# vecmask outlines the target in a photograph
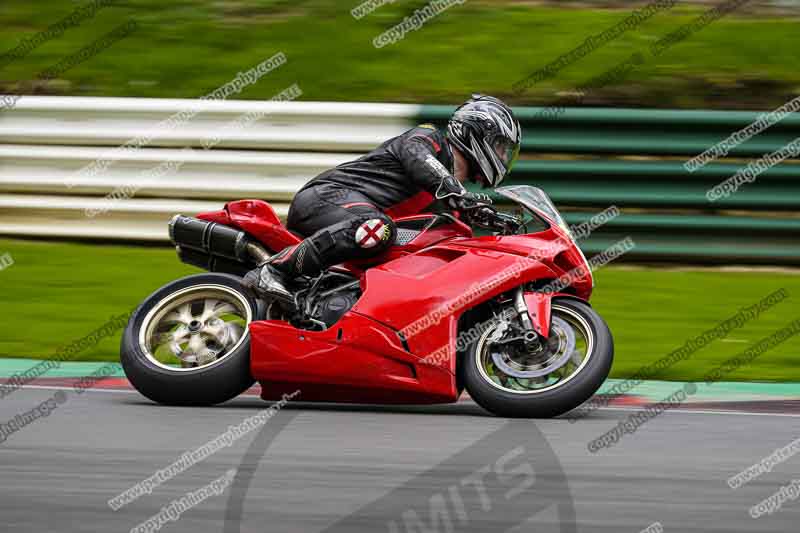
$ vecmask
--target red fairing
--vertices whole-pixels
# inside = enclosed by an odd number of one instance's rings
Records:
[[[255,378],[262,382],[265,398],[271,399],[300,388],[307,399],[306,387],[312,383],[314,390],[324,391],[326,387],[337,387],[336,401],[364,401],[431,403],[457,400],[455,346],[458,319],[464,311],[527,280],[555,275],[541,262],[503,253],[453,245],[441,245],[392,261],[367,271],[364,293],[356,305],[334,326],[323,332],[300,331],[280,321],[259,321],[251,324],[252,350],[251,370]],[[327,399],[321,391],[317,400]],[[402,344],[403,337],[407,341],[408,351]],[[328,389],[328,400],[333,389]]]
[[[420,191],[420,192],[397,205],[393,206],[386,210],[387,215],[394,219],[418,213],[431,204],[434,200],[433,195],[426,191]]]
[[[313,401],[367,402],[382,403],[442,403],[456,401],[458,394],[452,374],[434,366],[416,364],[418,359],[404,349],[396,332],[369,318],[348,312],[335,326],[323,331],[301,331],[281,321],[258,321],[251,323],[251,369],[254,376],[261,382],[263,399],[276,400],[283,394],[302,389],[302,400]]]
[[[326,331],[300,330],[282,321],[255,321],[250,324],[252,375],[261,383],[263,399],[276,400],[299,389],[303,400],[382,403],[448,403],[458,399],[456,344],[459,318],[469,309],[529,282],[535,287],[562,283],[553,291],[588,300],[592,290],[592,277],[578,248],[555,227],[532,235],[474,237],[470,228],[459,221],[430,215],[420,215],[397,220],[423,229],[407,244],[394,246],[378,258],[344,264],[361,279],[362,294],[357,303]],[[269,204],[256,199],[228,203],[224,210],[202,214],[200,218],[241,228],[275,252],[301,239],[286,230]],[[536,331],[546,338],[549,333],[552,295],[529,289],[523,294]]]
[[[538,260],[549,267],[557,277],[563,280],[561,290],[565,289],[581,299],[589,301],[593,287],[592,273],[586,267],[582,254],[572,241],[555,226],[538,233],[527,235],[501,236],[483,236],[468,240],[458,240],[459,245],[499,251]]]
[[[372,317],[403,333],[411,352],[426,363],[442,367],[455,374],[455,359],[444,354],[454,354],[458,320],[463,312],[497,295],[510,290],[529,280],[555,276],[554,272],[541,262],[505,253],[452,244],[446,244],[433,247],[367,271],[364,294],[350,312]]]

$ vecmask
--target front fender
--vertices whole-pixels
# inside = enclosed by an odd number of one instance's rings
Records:
[[[552,300],[555,298],[567,298],[580,301],[588,305],[588,301],[577,297],[571,294],[561,293],[526,292],[524,296],[525,303],[535,331],[536,333],[545,338],[549,338],[549,334],[552,311]]]

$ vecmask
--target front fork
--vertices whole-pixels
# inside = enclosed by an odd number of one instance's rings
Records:
[[[552,295],[544,293],[534,292],[525,292],[521,285],[517,290],[515,296],[515,308],[520,319],[521,323],[526,331],[525,336],[525,343],[539,345],[542,341],[546,341],[549,336],[550,323],[551,319],[551,305]]]

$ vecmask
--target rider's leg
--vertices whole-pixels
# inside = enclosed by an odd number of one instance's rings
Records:
[[[261,268],[254,270],[245,277],[245,282],[261,296],[274,296],[291,303],[294,296],[285,288],[288,281],[299,276],[314,276],[330,266],[353,259],[372,257],[385,251],[393,241],[395,233],[394,225],[391,219],[357,192],[319,186],[305,191],[297,197],[290,210],[289,227],[293,230],[309,236],[298,244],[286,248],[274,256]]]

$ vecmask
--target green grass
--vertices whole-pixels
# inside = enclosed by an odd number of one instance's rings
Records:
[[[796,298],[800,298],[800,275],[774,272],[726,272],[710,270],[660,270],[614,266],[598,271],[593,305],[609,323],[615,337],[616,357],[612,377],[628,377],[643,365],[653,362],[681,346],[689,338],[699,334],[779,288],[786,288],[790,297],[722,340],[716,340],[685,361],[669,369],[660,378],[674,380],[699,380],[713,367],[800,316]],[[81,338],[104,323],[112,316],[133,308],[155,289],[174,279],[198,271],[180,263],[171,249],[0,240],[0,255],[9,252],[16,263],[0,272],[0,356],[41,358],[53,354],[59,346]],[[729,380],[758,381],[800,381],[800,338],[795,337],[729,376]],[[78,356],[83,361],[112,361],[118,358],[118,333]]]
[[[633,10],[538,6],[510,0],[473,0],[450,8],[398,42],[380,49],[373,48],[372,39],[427,3],[411,0],[383,6],[359,21],[349,14],[359,1],[298,0],[198,1],[126,0],[99,11],[96,16],[0,70],[0,89],[51,94],[195,98],[207,93],[279,51],[285,52],[289,62],[234,98],[267,99],[296,81],[304,92],[302,100],[456,103],[475,89],[507,98],[518,105],[551,102],[557,91],[572,89],[641,50],[648,60],[625,80],[587,96],[586,104],[769,108],[781,104],[800,86],[800,75],[795,62],[798,37],[796,18],[737,13],[718,20],[657,58],[650,54],[649,45],[700,15],[703,7],[681,5],[661,13],[520,96],[512,95],[512,84],[627,17]],[[66,16],[79,3],[50,0],[8,0],[0,12],[0,51],[13,49],[18,42]],[[62,80],[31,86],[25,82],[128,19],[135,18],[141,27],[132,35],[65,73]]]

